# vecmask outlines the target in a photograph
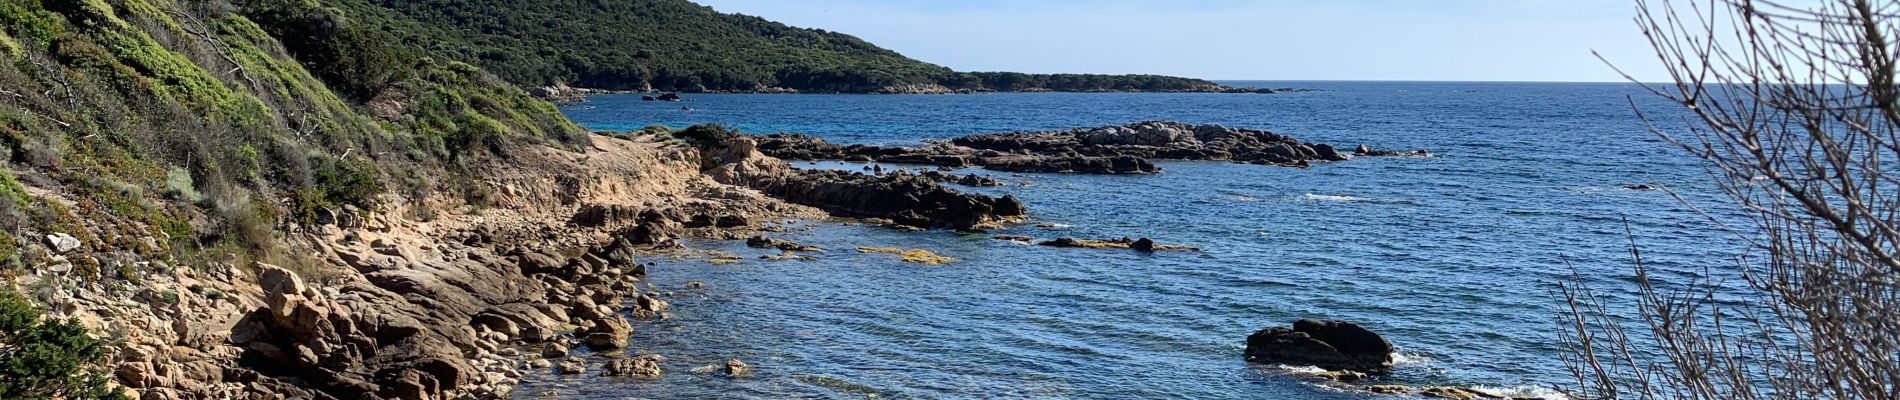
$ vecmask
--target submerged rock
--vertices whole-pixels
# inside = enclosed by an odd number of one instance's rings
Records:
[[[1336,321],[1299,320],[1294,323],[1292,328],[1272,327],[1258,331],[1247,338],[1244,354],[1248,362],[1311,366],[1332,370],[1344,370],[1360,372],[1384,372],[1392,366],[1394,349],[1391,343],[1378,334],[1350,322]]]
[[[905,250],[898,248],[860,247],[857,250],[862,253],[879,253],[896,254],[900,256],[900,260],[904,262],[931,265],[939,265],[954,262],[954,258],[939,255],[927,250],[919,249]]]

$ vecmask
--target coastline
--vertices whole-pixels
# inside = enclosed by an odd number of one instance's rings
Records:
[[[722,90],[716,89],[702,90],[610,89],[579,87],[570,87],[563,85],[525,86],[529,94],[540,98],[558,102],[570,102],[585,101],[585,96],[602,95],[654,95],[666,93],[695,94],[846,94],[877,95],[958,94],[1029,93],[1205,93],[1228,94],[1267,94],[1324,91],[1320,89],[1289,87],[1273,88],[1259,87],[1235,87],[1223,85],[1210,87],[1174,90],[1100,89],[1072,90],[1036,88],[1013,90],[950,88],[935,85],[892,87],[870,91],[815,91],[773,87],[749,90]]]

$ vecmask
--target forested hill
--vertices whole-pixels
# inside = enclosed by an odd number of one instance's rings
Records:
[[[477,65],[511,82],[528,86],[563,83],[573,86],[623,90],[750,91],[781,88],[822,92],[862,92],[940,90],[1059,91],[1203,91],[1219,89],[1219,85],[1204,80],[1148,75],[1048,75],[1005,73],[963,73],[913,59],[846,34],[789,26],[757,17],[724,13],[683,0],[324,0],[326,4],[345,6],[362,21],[436,54]]]

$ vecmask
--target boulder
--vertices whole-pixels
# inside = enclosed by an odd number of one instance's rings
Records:
[[[583,340],[590,348],[596,351],[606,351],[622,349],[628,347],[632,330],[630,324],[622,318],[615,316],[611,316],[595,320],[592,327],[587,330]]]
[[[636,318],[664,318],[669,304],[652,293],[643,293],[635,299],[635,303],[630,311],[631,315]]]
[[[46,235],[47,246],[57,253],[67,253],[78,249],[82,244],[77,238],[65,233],[54,233]]]
[[[1356,324],[1340,321],[1299,320],[1294,323],[1292,328],[1272,327],[1255,332],[1247,338],[1244,354],[1248,362],[1311,366],[1331,370],[1345,370],[1361,372],[1384,372],[1392,366],[1393,345],[1381,336]]]

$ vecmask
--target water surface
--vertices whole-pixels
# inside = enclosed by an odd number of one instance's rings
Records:
[[[640,102],[637,96],[602,96],[563,110],[583,125],[602,130],[718,122],[753,132],[808,132],[841,143],[905,144],[983,132],[1080,127],[1163,119],[1265,129],[1316,142],[1433,151],[1437,157],[1360,159],[1299,169],[1205,162],[1162,162],[1163,174],[1138,176],[995,173],[1013,186],[964,190],[1017,196],[1028,204],[1033,222],[996,233],[1042,237],[1152,237],[1158,242],[1195,245],[1205,251],[1146,254],[1109,250],[1052,249],[947,232],[908,233],[814,221],[780,237],[830,249],[813,261],[769,262],[750,259],[764,253],[735,242],[694,242],[690,246],[728,250],[749,258],[736,266],[667,260],[650,272],[655,285],[675,292],[671,320],[636,324],[635,352],[666,355],[666,377],[654,381],[546,376],[519,391],[595,397],[1042,398],[1320,398],[1365,396],[1312,385],[1241,361],[1242,338],[1260,328],[1306,318],[1354,320],[1384,334],[1400,348],[1405,360],[1383,383],[1472,385],[1522,389],[1562,384],[1568,379],[1557,356],[1554,285],[1576,270],[1597,285],[1624,285],[1631,276],[1624,219],[1662,281],[1681,281],[1732,258],[1738,246],[1664,192],[1625,189],[1631,183],[1671,186],[1694,202],[1709,202],[1706,177],[1696,161],[1667,146],[1635,119],[1631,101],[1665,124],[1682,122],[1677,112],[1628,84],[1334,82],[1258,83],[1321,89],[1318,93],[1244,94],[694,95],[685,103]],[[856,253],[855,246],[923,248],[961,260],[941,267],[902,264],[889,255]],[[689,369],[739,358],[757,367],[753,375],[733,380]],[[858,168],[854,165],[800,163],[807,168]],[[704,290],[682,290],[687,281],[704,281]]]

